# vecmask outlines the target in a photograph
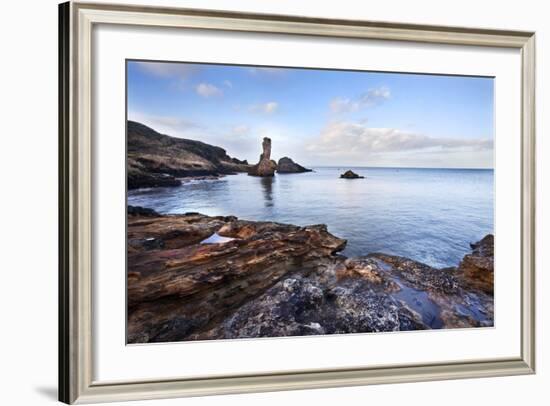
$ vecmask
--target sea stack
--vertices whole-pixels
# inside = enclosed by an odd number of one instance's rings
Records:
[[[277,166],[277,173],[296,173],[311,172],[312,170],[304,167],[294,162],[291,158],[287,157],[282,157],[284,158],[279,159]]]
[[[263,151],[260,156],[259,163],[251,167],[248,174],[252,176],[269,177],[274,176],[274,173],[277,168],[277,165],[275,161],[271,160],[271,138],[264,137],[262,144]]]
[[[340,178],[347,179],[363,179],[364,177],[357,174],[350,170],[349,170],[344,173],[340,175]]]

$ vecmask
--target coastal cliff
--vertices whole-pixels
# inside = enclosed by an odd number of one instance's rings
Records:
[[[130,343],[347,333],[483,326],[493,326],[493,296],[478,281],[485,281],[492,270],[493,238],[488,236],[472,247],[476,263],[484,265],[475,272],[453,268],[436,269],[407,258],[376,253],[356,258],[347,258],[339,254],[346,247],[346,241],[329,233],[325,224],[302,227],[287,224],[241,220],[233,216],[212,217],[196,213],[177,215],[160,215],[151,210],[129,206],[128,218],[128,339]]]
[[[178,178],[193,176],[216,176],[248,171],[250,167],[247,162],[230,157],[223,148],[211,145],[198,141],[173,137],[162,134],[140,123],[132,121],[127,121],[127,169],[128,189],[133,189],[143,187],[170,186],[177,186],[182,183]]]
[[[251,165],[246,161],[229,156],[223,148],[198,141],[173,137],[159,133],[153,129],[137,122],[127,120],[127,182],[129,190],[138,188],[153,187],[180,186],[182,178],[191,177],[208,177],[240,173],[247,173],[252,176],[271,177],[276,173],[299,173],[312,171],[296,163],[288,157],[284,157],[279,160],[279,166],[271,157],[271,139],[264,138],[262,144],[262,152],[257,164]]]

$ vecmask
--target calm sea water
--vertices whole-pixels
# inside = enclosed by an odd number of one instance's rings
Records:
[[[209,215],[231,215],[250,220],[265,220],[302,225],[325,223],[332,234],[349,240],[344,255],[355,256],[378,252],[404,256],[438,267],[455,266],[470,249],[469,243],[477,241],[493,230],[493,170],[373,168],[351,168],[367,178],[353,180],[339,179],[339,174],[350,168],[336,168],[319,167],[310,173],[277,175],[273,178],[260,178],[240,174],[213,180],[192,181],[179,187],[133,190],[128,192],[128,204],[152,208],[161,213],[198,212]]]

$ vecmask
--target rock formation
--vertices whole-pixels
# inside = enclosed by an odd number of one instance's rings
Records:
[[[149,209],[129,207],[128,223],[128,339],[130,343],[322,334],[409,330],[493,325],[493,296],[471,284],[471,273],[448,269],[435,269],[407,258],[378,254],[355,258],[347,258],[337,254],[345,248],[346,241],[330,234],[324,225],[300,227],[286,224],[240,220],[234,216],[212,217],[196,213],[180,215],[159,215]],[[474,246],[473,256],[492,264],[492,250],[484,249],[486,238]],[[218,243],[203,243],[214,235],[227,238]]]
[[[357,174],[351,170],[349,170],[344,173],[340,175],[340,178],[349,179],[363,179],[364,177]]]
[[[248,174],[252,176],[256,176],[267,177],[274,176],[274,173],[277,168],[277,165],[275,161],[271,160],[271,139],[267,137],[263,138],[262,147],[263,151],[260,157],[258,164],[254,165],[249,169]]]
[[[171,186],[177,186],[181,184],[180,178],[196,176],[216,176],[248,171],[249,167],[248,163],[228,156],[224,149],[197,141],[172,137],[161,134],[142,124],[132,121],[127,121],[127,173],[128,189],[132,189],[144,187]]]
[[[296,173],[311,172],[312,170],[304,167],[294,162],[291,158],[287,157],[282,157],[284,158],[279,159],[277,166],[277,172],[280,173]]]
[[[458,271],[462,273],[466,281],[472,286],[482,290],[493,295],[494,283],[494,235],[488,235],[480,241],[470,246],[473,250],[472,254],[465,255],[458,268]]]

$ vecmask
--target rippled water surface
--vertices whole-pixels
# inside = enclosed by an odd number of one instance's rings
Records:
[[[378,252],[404,256],[438,267],[455,266],[470,249],[468,243],[477,241],[487,234],[493,232],[493,170],[374,168],[351,168],[366,179],[345,180],[339,178],[339,174],[350,168],[330,168],[323,167],[310,173],[277,175],[273,178],[260,178],[239,174],[213,180],[191,181],[179,187],[133,190],[128,192],[128,204],[153,208],[161,213],[198,212],[209,215],[234,215],[242,219],[274,221],[299,225],[326,223],[331,233],[349,240],[344,255],[355,256]]]

